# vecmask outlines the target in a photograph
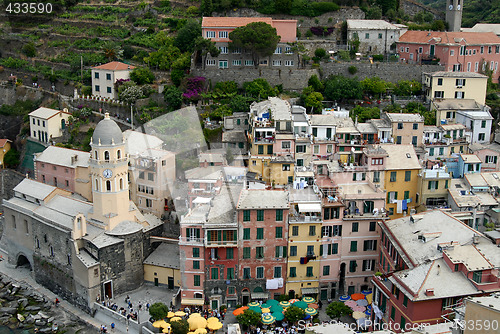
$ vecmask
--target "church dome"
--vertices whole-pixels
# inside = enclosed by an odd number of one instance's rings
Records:
[[[93,133],[92,140],[92,145],[104,145],[108,146],[109,145],[122,144],[124,141],[122,132],[117,123],[110,118],[107,112],[104,119],[99,122],[95,129]]]

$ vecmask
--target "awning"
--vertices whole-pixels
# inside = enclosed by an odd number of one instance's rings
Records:
[[[321,211],[321,204],[319,203],[300,203],[298,204],[299,208],[299,212],[303,213],[304,212],[316,212],[320,213]]]
[[[306,294],[317,294],[318,292],[318,288],[316,287],[311,287],[309,288],[302,288],[301,290],[303,295]]]
[[[204,299],[202,298],[182,298],[181,303],[181,305],[204,305]]]
[[[194,204],[205,204],[210,203],[211,199],[211,198],[200,197],[196,197],[193,201]]]
[[[269,295],[267,292],[255,292],[251,293],[251,299],[268,299]]]

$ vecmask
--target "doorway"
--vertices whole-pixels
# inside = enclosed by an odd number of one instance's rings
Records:
[[[294,299],[295,297],[295,291],[293,290],[289,290],[288,296],[289,294],[289,299]]]
[[[111,281],[104,282],[103,285],[104,296],[109,299],[112,299],[113,297],[112,281],[110,280]]]
[[[27,257],[21,254],[18,257],[16,265],[16,268],[20,267],[29,269],[30,270],[32,269],[31,264],[27,258]]]
[[[340,264],[340,271],[339,288],[339,292],[342,296],[344,293],[345,278],[346,268],[346,264],[345,262]]]
[[[168,288],[170,289],[174,289],[174,278],[172,277],[168,277]]]
[[[155,277],[154,280],[154,285],[157,286],[159,285],[159,281],[157,277]]]
[[[219,301],[216,299],[212,299],[211,302],[211,309],[214,310],[218,310],[219,306]]]

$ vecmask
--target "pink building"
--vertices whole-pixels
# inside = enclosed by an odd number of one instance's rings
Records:
[[[34,160],[35,164],[35,177],[38,181],[70,191],[77,193],[91,201],[91,185],[89,181],[89,165],[90,153],[82,151],[53,146],[49,146],[42,153],[37,153]]]
[[[221,166],[209,166],[207,167],[198,167],[185,171],[185,176],[188,181],[188,204],[189,208],[193,208],[193,199],[200,198],[194,204],[208,203],[210,198],[214,197],[221,189],[223,176],[222,170],[223,170]],[[204,202],[203,198],[207,199]]]
[[[445,67],[445,71],[468,72],[472,72],[479,73],[487,68],[493,71],[493,82],[497,83],[500,73],[498,67],[500,60],[500,37],[491,32],[447,32],[425,31],[408,31],[402,35],[397,43],[397,48],[401,62],[412,64],[421,64],[436,60]]]

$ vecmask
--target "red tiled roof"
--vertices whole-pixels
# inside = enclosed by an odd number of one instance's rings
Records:
[[[250,23],[257,22],[264,22],[272,26],[272,18],[268,17],[203,17],[202,24],[202,28],[211,27],[226,27],[233,28],[244,26]]]
[[[7,142],[10,142],[10,140],[6,139],[0,139],[0,147],[4,147]]]
[[[431,39],[436,38],[441,40],[436,43],[439,44],[459,44],[460,39],[464,39],[468,45],[500,44],[500,38],[492,32],[450,32],[428,31],[421,31],[409,30],[399,38],[399,43],[408,43],[427,44]]]
[[[112,70],[112,71],[117,70],[122,70],[133,69],[136,67],[131,65],[130,65],[120,62],[114,61],[99,66],[93,67],[93,69],[97,69]]]

